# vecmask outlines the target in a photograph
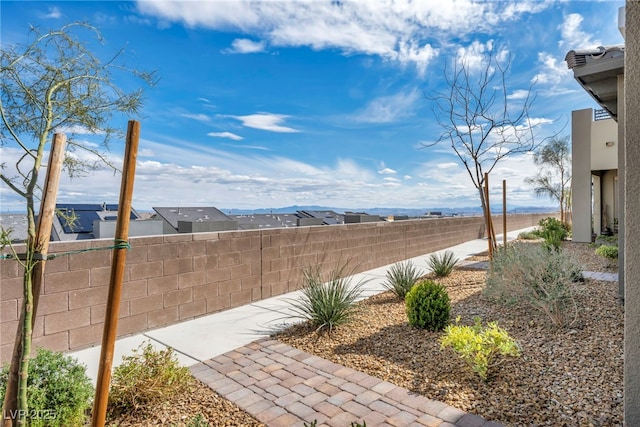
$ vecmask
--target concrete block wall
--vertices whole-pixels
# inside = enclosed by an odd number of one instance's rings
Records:
[[[450,218],[274,229],[184,234],[130,238],[131,248],[128,252],[120,308],[118,336],[130,335],[228,309],[294,290],[300,286],[304,267],[317,266],[325,273],[347,263],[347,271],[356,273],[442,249],[480,237],[484,226],[481,217]],[[61,351],[75,350],[99,344],[101,340],[110,278],[111,250],[94,250],[112,245],[112,240],[52,242],[49,250],[51,254],[73,253],[47,261],[45,278],[34,329],[34,346]],[[15,260],[1,260],[0,268],[0,362],[8,361],[13,348],[22,301],[22,269]],[[509,216],[508,226],[510,230],[532,226],[550,214],[519,214]],[[502,218],[496,215],[494,222],[497,234],[502,231]],[[17,253],[25,249],[16,246]]]

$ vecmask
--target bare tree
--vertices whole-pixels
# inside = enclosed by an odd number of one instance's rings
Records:
[[[529,111],[535,97],[532,92],[533,83],[526,90],[518,91],[516,96],[510,96],[507,85],[511,59],[508,54],[497,53],[492,47],[484,53],[480,67],[473,66],[467,57],[455,63],[452,71],[444,70],[445,89],[432,95],[426,95],[433,103],[433,110],[437,121],[442,131],[436,143],[424,145],[428,147],[448,142],[466,169],[478,193],[485,218],[487,214],[485,197],[483,187],[486,173],[490,173],[501,160],[507,157],[528,152],[535,149],[537,145],[534,138],[534,129],[538,123],[530,118]]]
[[[571,176],[571,153],[569,141],[569,136],[552,139],[537,152],[533,154],[534,163],[541,168],[537,175],[526,179],[527,183],[534,186],[534,190],[537,196],[548,197],[558,202],[560,210],[560,218],[562,222],[567,222],[568,200],[570,200]]]
[[[18,425],[25,425],[27,410],[26,387],[31,345],[32,328],[36,307],[34,306],[32,272],[39,261],[33,255],[39,251],[36,240],[35,207],[41,192],[39,181],[42,164],[53,132],[65,132],[70,136],[65,160],[66,171],[73,177],[93,168],[100,162],[109,163],[106,157],[109,140],[118,132],[111,124],[114,113],[135,114],[139,112],[142,102],[142,87],[129,93],[118,87],[111,72],[133,75],[136,81],[144,85],[155,84],[153,73],[146,73],[127,68],[122,62],[122,49],[107,61],[103,61],[91,52],[82,40],[91,40],[90,35],[101,41],[101,35],[94,26],[79,22],[66,25],[58,30],[43,32],[32,26],[28,43],[24,45],[3,45],[0,57],[0,144],[18,152],[18,159],[10,169],[5,162],[0,165],[0,181],[25,201],[28,226],[25,258],[19,260],[24,270],[24,294],[18,345],[14,352],[3,409],[4,417],[8,416]],[[73,136],[79,134],[91,134],[100,144]],[[77,155],[83,151],[91,155],[87,156]]]

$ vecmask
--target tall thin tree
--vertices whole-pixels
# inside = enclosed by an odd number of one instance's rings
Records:
[[[443,75],[445,89],[433,94],[426,94],[427,99],[433,101],[433,112],[442,132],[436,142],[424,146],[429,147],[447,142],[462,163],[479,195],[480,203],[486,219],[487,213],[485,196],[483,189],[486,173],[491,173],[499,162],[508,157],[529,152],[538,146],[533,130],[543,122],[530,118],[530,109],[535,99],[533,91],[533,83],[526,88],[517,92],[518,96],[512,96],[507,82],[511,65],[511,57],[507,52],[498,50],[489,42],[479,61],[464,57],[455,61],[452,69],[445,68]]]
[[[23,262],[25,290],[21,317],[27,328],[19,328],[19,344],[14,351],[2,413],[18,425],[26,424],[27,404],[26,393],[31,335],[28,324],[33,322],[36,310],[29,273],[38,261],[33,255],[37,251],[35,211],[41,190],[40,172],[53,132],[64,132],[69,136],[64,166],[71,177],[78,176],[104,162],[112,166],[106,156],[109,141],[119,130],[111,124],[114,113],[139,114],[142,103],[143,86],[155,84],[154,74],[127,68],[122,62],[122,50],[104,62],[90,50],[85,41],[93,40],[102,41],[100,31],[87,23],[75,22],[52,31],[43,32],[32,26],[27,44],[3,45],[0,56],[0,140],[3,149],[17,154],[15,164],[9,166],[4,161],[0,166],[0,182],[25,201],[28,233],[26,244],[26,256]],[[140,88],[131,92],[126,91],[116,84],[113,72],[132,76]],[[98,145],[86,138],[73,138],[79,134],[90,134],[101,141]],[[78,155],[81,150],[90,155]]]
[[[561,222],[567,222],[571,183],[571,150],[568,136],[552,139],[538,151],[534,154],[533,159],[535,164],[541,168],[536,176],[525,179],[527,183],[534,186],[535,194],[541,197],[548,197],[559,203],[560,215]]]

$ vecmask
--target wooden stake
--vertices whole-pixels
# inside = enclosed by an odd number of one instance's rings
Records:
[[[111,276],[105,318],[95,397],[92,416],[92,427],[104,426],[105,422],[115,342],[118,322],[119,308],[121,297],[126,258],[126,248],[114,248],[111,267]],[[130,120],[128,126],[120,194],[115,235],[116,242],[128,242],[128,236],[137,153],[140,130],[139,121]]]
[[[488,173],[485,173],[484,186],[485,207],[486,211],[485,213],[486,217],[487,236],[488,242],[489,256],[491,260],[493,257],[493,248],[492,237],[493,239],[491,213],[489,199],[489,188]]]
[[[43,260],[38,262],[32,271],[32,282],[33,304],[32,327],[35,323],[37,309],[43,281],[46,261],[49,245],[60,177],[64,161],[64,156],[66,144],[66,136],[61,133],[56,133],[53,138],[46,173],[44,186],[36,228],[35,253],[43,255]],[[8,378],[5,399],[3,403],[3,425],[7,427],[11,426],[17,410],[17,398],[18,370],[20,361],[23,336],[23,315],[21,314],[13,350],[11,366]]]
[[[506,193],[506,180],[503,180],[503,243],[505,248],[507,244],[507,214]]]

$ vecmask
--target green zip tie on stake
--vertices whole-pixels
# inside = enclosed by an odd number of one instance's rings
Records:
[[[42,261],[51,260],[61,256],[101,250],[122,249],[130,249],[131,247],[128,241],[120,239],[114,239],[114,245],[103,247],[82,249],[80,250],[71,251],[53,254],[49,254],[35,253],[32,256],[32,260],[38,261]],[[15,256],[12,254],[4,254],[0,255],[0,259],[17,259],[21,261],[26,261],[28,254],[22,253]]]

